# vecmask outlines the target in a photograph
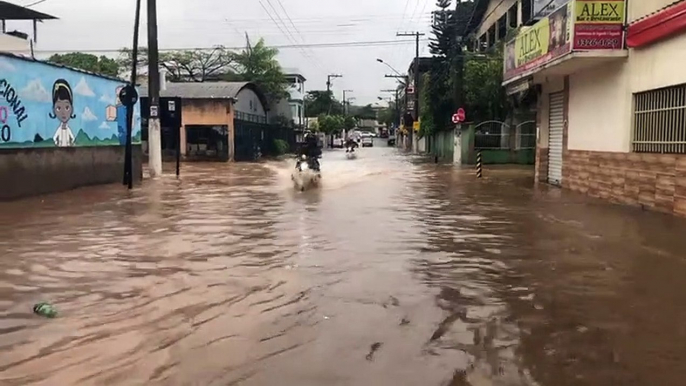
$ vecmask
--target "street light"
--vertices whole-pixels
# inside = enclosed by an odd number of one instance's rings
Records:
[[[405,76],[403,75],[389,64],[382,60],[383,59],[377,58],[377,62],[381,63],[387,66],[388,67],[398,75],[404,78]]]

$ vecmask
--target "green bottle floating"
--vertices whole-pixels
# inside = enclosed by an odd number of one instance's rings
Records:
[[[55,307],[50,304],[46,302],[41,302],[36,304],[33,308],[33,312],[38,315],[49,318],[55,318],[57,315],[57,311]]]

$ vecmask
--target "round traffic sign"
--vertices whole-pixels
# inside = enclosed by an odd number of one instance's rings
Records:
[[[456,113],[455,115],[457,116],[458,122],[462,122],[465,121],[466,117],[466,114],[464,109],[463,108],[459,108]]]

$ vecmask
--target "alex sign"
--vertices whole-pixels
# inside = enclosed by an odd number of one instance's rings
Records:
[[[515,39],[505,45],[505,62],[504,66],[505,74],[504,78],[508,79],[544,64],[571,51],[571,24],[569,17],[572,13],[572,3],[568,3],[533,25],[522,30]]]
[[[601,1],[593,0],[576,0],[574,3],[574,33],[573,50],[623,49],[623,26],[625,19],[625,0],[605,0]]]
[[[623,26],[625,18],[625,0],[572,0],[556,10],[530,27],[523,28],[515,38],[505,45],[504,81],[525,73],[527,73],[575,50],[582,51],[623,48]]]

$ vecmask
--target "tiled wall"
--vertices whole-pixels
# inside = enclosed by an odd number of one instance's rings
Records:
[[[624,204],[686,216],[686,155],[593,152],[587,151],[566,151],[564,155],[563,178],[563,187],[597,197]]]

